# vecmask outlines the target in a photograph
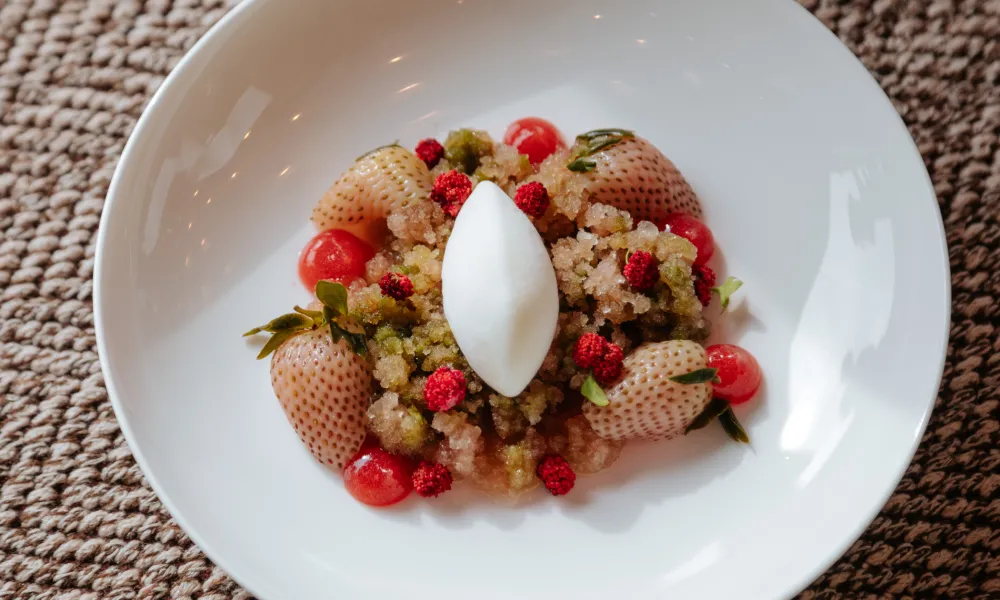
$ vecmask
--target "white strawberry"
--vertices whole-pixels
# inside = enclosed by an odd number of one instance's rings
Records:
[[[374,150],[359,158],[328,190],[313,209],[311,219],[320,230],[335,228],[344,229],[372,243],[377,242],[385,232],[385,219],[389,214],[411,203],[428,200],[434,182],[425,163],[409,150],[397,145],[391,145]]]
[[[355,353],[345,339],[333,342],[329,329],[320,328],[299,333],[289,338],[278,347],[271,360],[271,379],[273,389],[289,421],[302,441],[318,461],[339,471],[360,448],[365,437],[365,415],[372,396],[372,378],[368,361]]]
[[[355,332],[357,327],[348,316],[348,292],[343,284],[320,280],[315,287],[317,301],[307,309],[296,307],[294,312],[283,315],[245,333],[244,338],[266,332],[272,335],[258,355],[258,360],[273,353],[270,372],[273,389],[289,422],[316,459],[334,469],[341,470],[362,445],[366,435],[365,425],[367,409],[372,399],[372,377],[370,364],[366,357],[366,343],[364,334]]]
[[[585,173],[589,180],[587,190],[595,201],[628,211],[635,220],[647,220],[658,224],[669,214],[679,212],[702,218],[702,210],[696,194],[673,163],[649,141],[624,130],[600,130],[578,136],[577,160],[570,163],[571,169]]]
[[[712,397],[712,383],[678,383],[671,378],[706,369],[706,355],[703,346],[691,341],[681,340],[641,345],[624,359],[622,374],[615,384],[606,391],[608,405],[598,406],[589,402],[584,403],[583,412],[596,433],[603,438],[619,440],[642,439],[669,439],[683,434],[709,403]]]

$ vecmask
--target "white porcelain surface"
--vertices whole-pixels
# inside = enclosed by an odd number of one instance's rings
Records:
[[[948,331],[949,277],[941,223],[923,163],[890,103],[852,55],[802,8],[787,0],[506,0],[318,0],[295,2],[250,0],[231,14],[190,53],[156,96],[126,148],[106,203],[98,249],[95,308],[105,377],[123,430],[144,472],[177,521],[211,557],[262,600],[376,598],[782,598],[804,587],[848,547],[892,492],[923,432],[937,389]],[[568,134],[605,126],[635,128],[669,154],[699,192],[722,254],[719,266],[747,283],[717,335],[751,349],[767,377],[763,402],[739,413],[754,440],[752,450],[728,442],[717,426],[672,443],[630,446],[612,470],[583,480],[567,499],[538,496],[519,509],[493,504],[469,492],[453,492],[436,502],[409,501],[392,510],[370,510],[351,500],[338,477],[313,461],[289,428],[270,390],[267,368],[239,333],[307,298],[295,274],[295,256],[312,231],[306,221],[312,204],[357,154],[398,138],[405,145],[460,125],[482,126],[499,135],[509,120],[531,114],[550,118]]]

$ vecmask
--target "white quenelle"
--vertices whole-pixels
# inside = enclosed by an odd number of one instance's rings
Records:
[[[559,309],[557,282],[551,260],[540,236],[530,220],[501,188],[488,180],[477,185],[457,216],[443,259],[442,278],[444,312],[458,345],[473,369],[491,387],[505,396],[513,397],[522,392],[537,372],[549,349],[555,333]]]

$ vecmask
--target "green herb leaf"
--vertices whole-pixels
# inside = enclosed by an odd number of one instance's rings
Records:
[[[591,160],[586,160],[582,158],[578,158],[568,163],[567,168],[571,171],[581,173],[590,172],[596,168],[596,162]]]
[[[702,368],[691,372],[671,377],[670,380],[682,384],[698,384],[716,381],[718,369],[712,368]]]
[[[590,156],[600,151],[620,143],[624,138],[620,136],[613,136],[615,137],[597,138],[591,141],[588,145],[584,156]]]
[[[713,398],[704,409],[691,423],[685,430],[685,434],[705,427],[713,420],[720,416],[723,412],[731,407],[727,401],[717,398]]]
[[[353,351],[360,356],[367,357],[367,351],[366,338],[364,334],[359,334],[353,333],[341,327],[335,322],[331,320],[329,324],[333,341],[336,343],[342,339],[346,340]]]
[[[730,438],[737,442],[748,444],[750,443],[749,437],[737,419],[731,407],[727,407],[727,409],[720,414],[719,421],[725,431]]]
[[[723,311],[727,308],[730,300],[730,296],[738,290],[742,286],[743,282],[735,277],[730,276],[724,281],[722,285],[712,288],[711,291],[719,296]]]
[[[627,137],[634,137],[634,131],[612,128],[606,129],[598,129],[589,131],[579,135],[575,138],[580,141],[587,141],[595,138],[608,136]]]
[[[294,311],[311,319],[315,322],[319,322],[323,319],[323,315],[322,311],[314,310],[310,310],[302,308],[296,305],[294,308]]]
[[[397,140],[392,143],[377,147],[363,154],[355,159],[355,162],[359,161],[381,150],[393,147],[400,147],[399,140]]]
[[[278,347],[288,339],[302,331],[300,330],[284,330],[273,334],[265,344],[257,356],[258,360],[262,359],[274,352]]]
[[[340,283],[329,281],[321,280],[316,283],[315,291],[316,297],[327,307],[331,308],[337,315],[345,315],[348,311],[348,293],[346,287]]]
[[[588,374],[587,378],[582,385],[580,391],[583,396],[594,404],[600,407],[608,406],[609,402],[604,390],[600,386],[592,374]]]
[[[265,331],[272,333],[289,330],[294,331],[310,326],[312,324],[310,319],[302,314],[294,313],[289,313],[280,316],[262,326],[253,328],[242,335],[248,337]]]

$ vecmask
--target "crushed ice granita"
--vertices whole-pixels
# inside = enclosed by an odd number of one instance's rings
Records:
[[[299,271],[315,300],[246,334],[271,334],[258,357],[271,356],[272,385],[289,421],[316,460],[345,473],[348,488],[359,501],[380,506],[398,502],[414,491],[431,499],[465,481],[497,497],[511,498],[538,487],[557,495],[569,494],[579,477],[612,467],[628,439],[671,439],[718,420],[733,439],[747,439],[730,406],[751,400],[760,385],[761,371],[749,352],[728,344],[703,347],[712,327],[707,315],[720,316],[740,281],[730,278],[715,287],[715,273],[705,264],[715,248],[694,192],[672,163],[653,144],[629,130],[603,129],[583,133],[568,146],[554,125],[531,117],[511,124],[501,143],[482,130],[460,129],[440,140],[421,140],[412,151],[393,143],[360,156],[316,205],[311,217],[320,232],[300,258]]]

